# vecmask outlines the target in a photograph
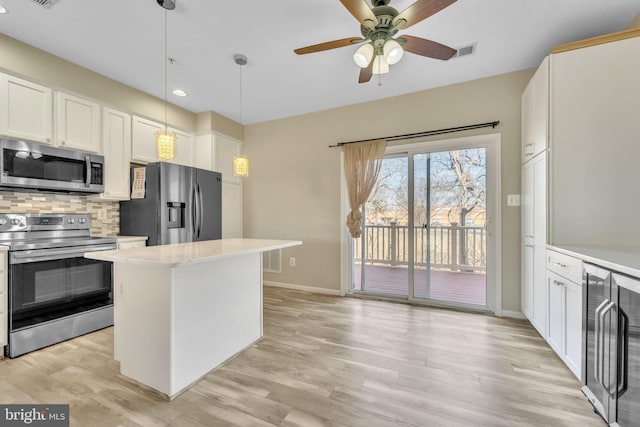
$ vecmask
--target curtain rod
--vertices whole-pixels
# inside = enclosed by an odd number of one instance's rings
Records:
[[[353,141],[345,142],[341,142],[334,145],[330,145],[329,148],[340,147],[348,144],[372,141],[383,139],[387,141],[394,141],[417,138],[426,136],[437,135],[468,130],[478,129],[488,127],[494,128],[501,122],[497,121],[456,127],[434,130],[426,131],[408,134],[391,136],[383,138],[376,138]]]

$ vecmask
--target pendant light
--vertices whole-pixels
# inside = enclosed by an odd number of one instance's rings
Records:
[[[243,177],[247,177],[249,170],[249,160],[245,155],[241,154],[242,155],[235,156],[233,160],[233,170],[234,176]],[[234,61],[239,67],[239,97],[240,119],[240,123],[242,126],[242,67],[247,64],[248,61],[246,56],[241,54],[235,54],[234,57]]]
[[[158,4],[165,9],[164,14],[164,89],[165,113],[164,130],[156,133],[157,154],[159,159],[169,161],[173,160],[175,155],[175,151],[176,135],[167,129],[167,114],[168,107],[167,96],[167,85],[168,63],[175,60],[168,58],[167,51],[167,11],[175,9],[175,2],[171,0],[157,0]]]

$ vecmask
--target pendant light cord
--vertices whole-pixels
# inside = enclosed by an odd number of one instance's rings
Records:
[[[240,72],[239,75],[240,79],[239,80],[239,92],[240,100],[239,98],[240,118],[240,123],[242,126],[243,122],[243,90],[242,92],[243,86],[243,77],[242,70],[243,66],[239,65]]]
[[[167,99],[168,95],[167,90],[168,79],[167,76],[168,72],[167,41],[167,8],[164,11],[164,69],[165,73],[164,78],[164,87],[165,109],[165,135],[167,132],[167,126],[168,110]]]

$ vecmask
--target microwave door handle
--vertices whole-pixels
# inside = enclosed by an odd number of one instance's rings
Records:
[[[629,328],[628,324],[629,322],[628,317],[620,307],[619,313],[621,317],[619,317],[621,326],[618,330],[621,345],[618,347],[619,355],[619,366],[621,367],[620,382],[617,389],[617,396],[618,398],[626,392],[628,387],[628,338]]]
[[[86,170],[85,187],[90,187],[91,181],[91,163],[90,156],[85,156]]]

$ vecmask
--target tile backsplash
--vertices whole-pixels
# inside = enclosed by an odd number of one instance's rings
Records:
[[[91,234],[97,236],[113,236],[119,233],[119,201],[104,201],[92,196],[34,193],[0,192],[0,213],[89,213],[91,217]]]

